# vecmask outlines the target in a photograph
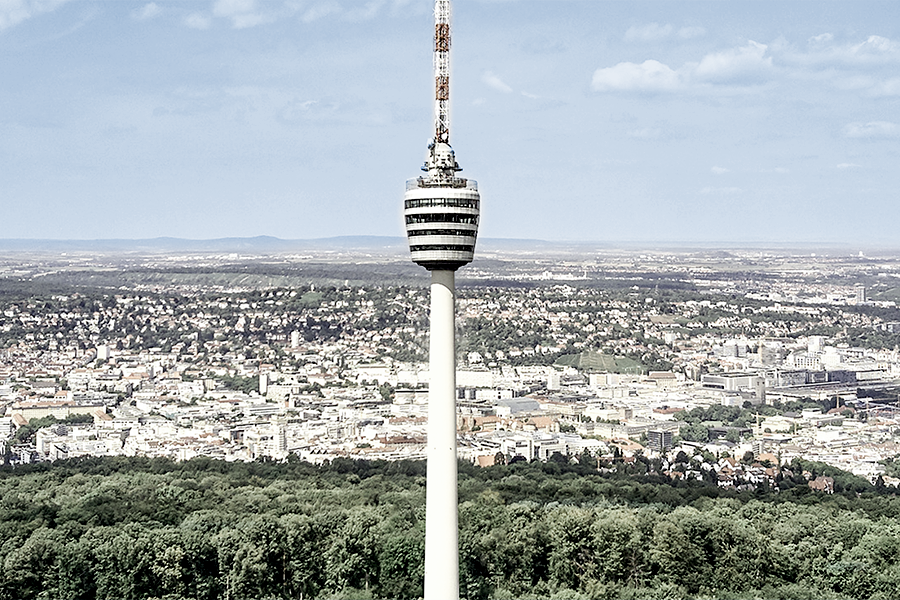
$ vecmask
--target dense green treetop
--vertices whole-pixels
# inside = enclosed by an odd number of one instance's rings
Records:
[[[293,460],[287,462],[227,463],[203,458],[177,464],[160,458],[83,458],[0,470],[0,598],[212,599],[217,598],[416,598],[422,594],[425,463],[337,460],[320,467]],[[796,474],[781,491],[734,492],[702,481],[674,482],[652,472],[650,461],[620,462],[598,473],[596,462],[585,456],[580,462],[517,463],[481,469],[460,463],[460,524],[461,586],[463,598],[888,598],[900,585],[900,502],[889,490],[846,479],[833,496],[811,491]],[[838,471],[813,463],[796,463],[792,470],[840,476]]]

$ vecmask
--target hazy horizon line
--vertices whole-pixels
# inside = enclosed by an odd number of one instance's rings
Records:
[[[677,240],[670,239],[648,240],[609,240],[479,237],[479,243],[515,243],[557,245],[595,246],[614,247],[618,246],[637,247],[658,247],[663,246],[686,247],[694,246],[720,248],[736,247],[803,248],[813,249],[818,247],[839,248],[877,249],[884,250],[891,249],[900,250],[900,242],[894,245],[882,242],[815,241],[761,240]],[[407,238],[401,235],[394,236],[371,234],[356,234],[307,238],[281,238],[269,235],[243,236],[224,236],[205,238],[190,238],[171,236],[161,236],[137,238],[114,237],[108,238],[0,238],[0,247],[10,244],[48,243],[59,244],[89,244],[169,242],[210,243],[229,241],[265,241],[285,243],[326,243],[332,241],[362,241],[367,240],[401,244],[406,244]]]

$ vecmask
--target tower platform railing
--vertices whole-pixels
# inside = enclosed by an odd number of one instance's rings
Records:
[[[420,177],[407,180],[406,191],[421,188],[448,187],[466,189],[478,191],[477,181],[465,178],[455,177],[450,178],[432,179],[425,177]]]

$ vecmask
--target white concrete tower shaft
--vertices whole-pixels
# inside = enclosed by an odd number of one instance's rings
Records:
[[[459,598],[457,442],[455,364],[455,272],[450,270],[433,270],[431,286],[430,343],[430,369],[427,450],[426,527],[424,577],[424,600],[455,600]]]

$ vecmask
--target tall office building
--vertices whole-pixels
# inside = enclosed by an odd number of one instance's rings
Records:
[[[424,167],[425,175],[408,181],[404,201],[404,213],[412,260],[431,272],[430,354],[430,373],[428,419],[425,565],[424,596],[426,600],[447,600],[459,597],[455,352],[455,270],[473,260],[480,206],[480,198],[476,182],[458,176],[460,169],[449,142],[450,42],[450,0],[435,0],[434,64],[435,85],[434,138],[429,146]]]

